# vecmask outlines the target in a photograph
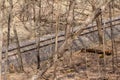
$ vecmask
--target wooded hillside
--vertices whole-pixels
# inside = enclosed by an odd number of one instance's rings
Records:
[[[0,64],[0,69],[1,73],[0,80],[119,80],[120,78],[120,38],[120,0],[0,0]]]

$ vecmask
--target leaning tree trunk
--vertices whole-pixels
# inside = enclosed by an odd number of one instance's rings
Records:
[[[103,44],[103,38],[102,27],[101,16],[98,16],[96,19],[96,21],[98,32],[99,43],[102,44]],[[93,3],[92,6],[93,12],[96,8],[96,5],[95,7]]]
[[[23,66],[22,58],[21,54],[19,41],[17,33],[16,28],[17,27],[13,26],[13,30],[14,32],[17,45],[18,49],[17,48],[18,52],[17,50],[18,55],[18,59],[20,63],[19,66],[20,64],[20,71],[24,72],[22,71],[24,71]]]

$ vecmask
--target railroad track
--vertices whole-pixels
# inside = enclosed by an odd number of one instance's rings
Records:
[[[25,53],[29,51],[32,51],[36,49],[36,42],[38,39],[34,40],[29,40],[21,42],[20,41],[20,45],[21,53]],[[48,35],[44,35],[44,36],[40,38],[40,48],[42,48],[50,45],[55,44],[55,34],[50,34]],[[85,28],[83,33],[78,36],[81,36],[85,35],[96,32],[98,31],[96,25],[96,24],[92,25],[91,25]],[[115,23],[111,26],[113,27],[117,27],[116,26],[120,25],[120,17],[116,18],[111,21],[106,21],[101,25],[106,24],[105,28],[107,29],[110,28],[109,22],[110,24],[110,22],[114,22]],[[14,44],[10,44],[9,49],[8,47],[8,52],[9,52],[8,56],[12,56],[17,54],[13,52],[18,49],[17,48],[16,43],[15,42]],[[66,32],[62,31],[60,33],[59,31],[58,38],[59,36],[58,41],[59,43],[64,41],[65,39],[64,35],[65,37],[65,33]],[[3,59],[5,57],[4,53],[6,52],[6,47],[3,47],[2,54],[3,52]],[[73,30],[73,32],[77,30],[79,27],[75,27]]]

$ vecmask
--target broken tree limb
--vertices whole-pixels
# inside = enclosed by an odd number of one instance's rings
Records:
[[[87,49],[83,48],[82,47],[81,52],[87,52],[100,54],[104,54],[104,51],[99,49],[93,49],[91,48]],[[112,54],[112,51],[110,50],[105,50],[105,54],[109,56],[110,55]]]

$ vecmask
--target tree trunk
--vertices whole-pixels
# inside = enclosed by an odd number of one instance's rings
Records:
[[[3,31],[1,30],[3,30],[2,27],[1,22],[0,24],[0,80],[2,79],[2,43],[3,35]],[[0,14],[0,19],[2,16],[0,12]]]
[[[99,43],[102,44],[103,44],[103,36],[102,27],[102,23],[100,19],[100,15],[97,19],[96,17],[96,21],[98,32]]]
[[[40,47],[39,49],[40,43],[40,37],[42,33],[40,33],[41,24],[41,0],[40,0],[39,5],[39,18],[40,18],[38,22],[40,22],[38,24],[40,27],[38,30],[39,31],[35,30],[38,32],[38,35],[36,34],[38,38],[37,45],[37,58],[38,64],[37,65],[37,69],[40,69],[40,61],[41,63],[40,58]],[[36,23],[36,22],[35,21],[35,23]]]
[[[54,75],[53,79],[55,80],[56,78],[56,71],[57,65],[58,53],[56,53],[58,50],[58,37],[59,25],[59,12],[60,8],[59,10],[60,6],[60,2],[57,0],[56,0],[57,6],[57,10],[55,18],[56,16],[56,26],[55,30],[56,28],[55,38],[56,36],[55,41],[55,54],[53,58],[54,58],[54,65],[55,63],[54,70]]]
[[[17,51],[18,55],[18,59],[20,63],[19,66],[20,64],[20,71],[24,72],[22,71],[24,71],[23,66],[22,58],[21,54],[19,41],[17,33],[16,28],[17,27],[13,26],[14,36],[15,34],[16,43],[18,48]]]

